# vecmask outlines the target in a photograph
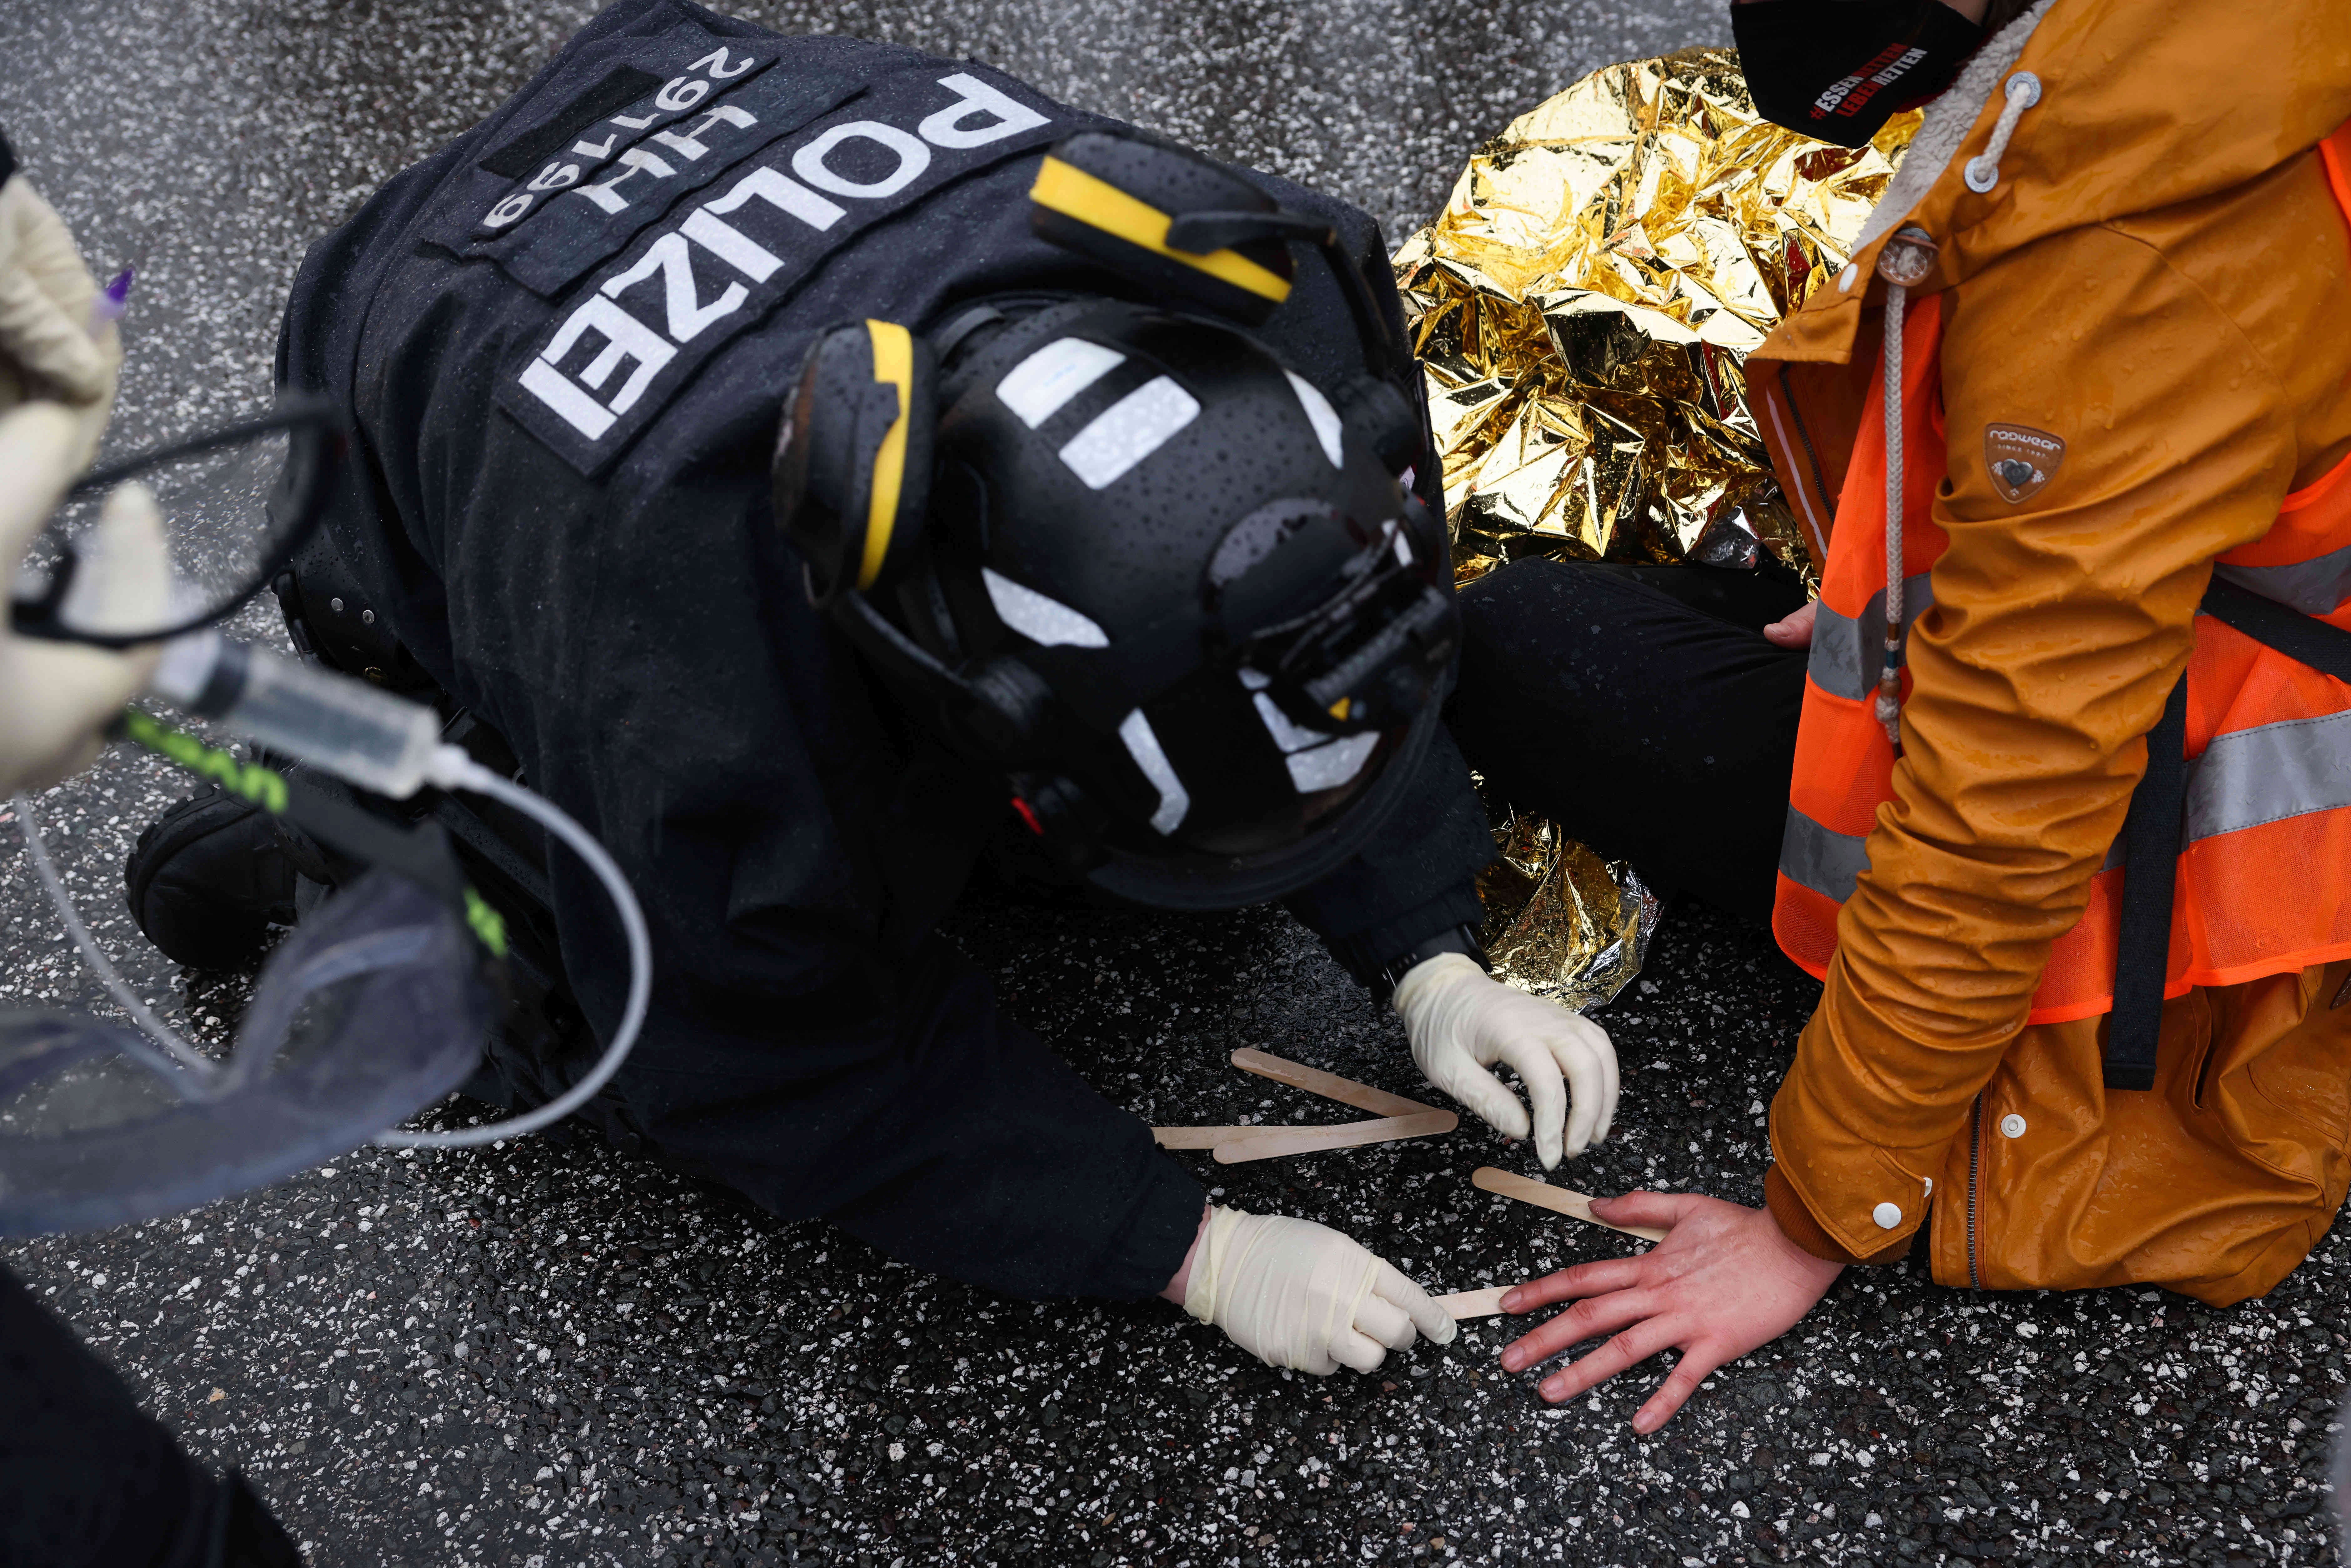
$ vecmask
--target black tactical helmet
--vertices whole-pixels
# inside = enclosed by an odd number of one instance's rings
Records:
[[[935,698],[940,726],[962,750],[1004,770],[1015,807],[1056,854],[1110,893],[1162,908],[1221,909],[1283,895],[1332,873],[1364,844],[1404,792],[1433,731],[1458,636],[1446,541],[1438,519],[1397,482],[1396,452],[1420,449],[1422,425],[1390,382],[1319,389],[1230,322],[1122,300],[1087,299],[1016,309],[980,306],[949,320],[927,341],[884,322],[835,330],[812,348],[788,410],[777,462],[777,516],[807,561],[810,591],[887,674]],[[1271,203],[1227,171],[1192,160],[1270,209]]]

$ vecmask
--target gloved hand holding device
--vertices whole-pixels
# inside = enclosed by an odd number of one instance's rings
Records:
[[[76,474],[93,459],[110,410],[121,357],[117,331],[100,306],[101,295],[62,220],[23,175],[10,173],[0,185],[0,411],[34,399],[56,400],[73,412],[77,427],[68,466]]]
[[[1313,1221],[1292,1217],[1261,1216],[1211,1204],[1183,1275],[1181,1304],[1196,1318],[1223,1329],[1234,1342],[1270,1365],[1325,1376],[1342,1365],[1367,1374],[1381,1366],[1387,1351],[1406,1349],[1420,1333],[1437,1345],[1450,1344],[1458,1331],[1449,1314],[1402,1272],[1344,1234]]]
[[[0,1338],[8,1353],[0,1376],[0,1406],[20,1410],[39,1398],[59,1400],[41,1462],[16,1465],[0,1487],[0,1558],[19,1562],[35,1540],[39,1561],[57,1561],[55,1530],[84,1522],[117,1546],[137,1535],[144,1557],[299,1566],[297,1548],[235,1471],[224,1481],[178,1447],[59,1321],[39,1311],[30,1292],[0,1271]],[[14,169],[14,155],[0,140],[0,572],[13,584],[33,541],[93,458],[110,411],[120,356],[112,322],[62,220]],[[122,705],[145,684],[159,654],[152,647],[120,651],[22,637],[0,610],[0,795],[50,784],[89,764]],[[162,523],[151,493],[137,483],[118,486],[78,546],[78,566],[58,608],[77,625],[97,631],[130,631],[158,623],[171,609],[171,575]],[[127,1525],[109,1514],[126,1498],[166,1496],[166,1478],[183,1498],[180,1508]],[[22,1067],[31,1057],[20,1042],[10,1060]],[[20,1113],[37,1091],[20,1082]],[[31,1137],[21,1141],[56,1147],[67,1140]]]
[[[88,766],[100,744],[100,732],[146,683],[159,657],[155,648],[121,651],[25,638],[0,622],[0,795],[46,785]],[[99,522],[78,545],[80,563],[66,597],[65,614],[77,625],[100,631],[155,625],[167,615],[171,596],[170,566],[162,520],[147,489],[132,483],[111,491]],[[82,468],[87,453],[86,416],[55,402],[38,400],[0,417],[0,567],[13,580],[31,544]],[[0,187],[0,199],[21,182]]]
[[[1618,1096],[1618,1066],[1606,1032],[1578,1014],[1493,981],[1477,961],[1458,951],[1428,958],[1407,971],[1396,986],[1393,1002],[1405,1023],[1414,1059],[1430,1082],[1507,1137],[1527,1138],[1531,1130],[1528,1109],[1486,1069],[1499,1062],[1516,1070],[1532,1105],[1531,1133],[1544,1168],[1578,1157],[1610,1130]]]
[[[13,166],[13,155],[0,143],[0,567],[13,582],[33,540],[93,457],[110,411],[120,356],[117,331],[100,306],[101,295],[62,219]],[[46,785],[89,764],[99,743],[99,732],[142,685],[155,660],[153,651],[120,653],[26,639],[0,626],[0,793]],[[169,565],[160,516],[142,486],[117,488],[84,548],[66,607],[78,623],[99,630],[152,623],[163,616],[170,594]]]
[[[79,918],[21,796],[16,805],[28,856],[92,970],[138,1026],[131,1029],[77,1013],[11,1012],[0,1045],[26,1089],[107,1054],[132,1065],[122,1117],[65,1137],[29,1137],[0,1148],[0,1235],[91,1227],[153,1217],[274,1179],[365,1138],[397,1147],[465,1147],[529,1133],[571,1114],[607,1082],[632,1049],[651,992],[650,942],[640,907],[610,855],[560,809],[444,742],[434,709],[223,636],[213,627],[275,577],[319,517],[342,447],[340,417],[319,399],[282,398],[277,410],[87,472],[110,410],[120,359],[116,327],[131,274],[100,292],[58,215],[27,185],[0,139],[0,559],[11,593],[0,623],[0,799],[86,767],[112,726],[371,867],[322,920],[280,946],[257,980],[229,1068],[187,1044],[125,983]],[[505,955],[504,928],[433,831],[394,828],[260,763],[218,751],[125,704],[143,691],[345,781],[403,800],[423,785],[486,794],[531,817],[581,856],[612,898],[630,952],[631,985],[621,1020],[594,1068],[546,1104],[491,1125],[423,1133],[382,1128],[460,1082],[487,1026],[484,966]],[[287,431],[285,465],[267,505],[251,507],[253,552],[217,584],[178,576],[154,493],[131,477],[267,438]],[[26,569],[35,545],[69,494],[105,493],[98,520]],[[275,1096],[266,1067],[298,1034],[306,1075],[299,1093]],[[365,1023],[390,1020],[405,1054],[366,1039]],[[160,1168],[132,1154],[162,1150]],[[340,991],[340,1009],[313,1000]]]

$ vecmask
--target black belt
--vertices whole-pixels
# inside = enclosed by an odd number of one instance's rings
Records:
[[[2148,738],[2147,770],[2131,799],[2123,833],[2126,858],[2119,920],[2116,979],[2104,1060],[2104,1083],[2108,1090],[2149,1090],[2154,1086],[2185,800],[2186,675],[2184,670]],[[2351,633],[2215,576],[2199,609],[2276,652],[2333,678],[2351,683]]]

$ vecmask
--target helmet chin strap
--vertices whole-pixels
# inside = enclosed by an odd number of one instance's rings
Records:
[[[1018,661],[997,659],[976,680],[932,654],[875,607],[864,593],[851,589],[835,599],[836,621],[865,654],[885,668],[911,677],[935,692],[952,715],[969,715],[969,720],[956,724],[991,753],[1015,753],[1032,737],[1040,717],[1021,696],[1007,691],[1017,683],[996,673],[995,667]]]

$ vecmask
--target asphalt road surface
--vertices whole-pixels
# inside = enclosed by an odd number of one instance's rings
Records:
[[[2323,1476],[2344,1369],[2351,1254],[2337,1233],[2267,1300],[2221,1313],[2152,1291],[1992,1297],[1937,1288],[1916,1265],[1853,1272],[1794,1334],[1715,1376],[1684,1415],[1647,1439],[1626,1425],[1655,1366],[1556,1411],[1495,1366],[1499,1321],[1396,1357],[1380,1376],[1310,1380],[1268,1370],[1168,1306],[1008,1303],[893,1265],[820,1222],[790,1226],[596,1145],[540,1140],[477,1154],[354,1154],[273,1191],[119,1233],[0,1249],[202,1454],[245,1468],[318,1564],[1126,1563],[1993,1562],[2319,1563],[2335,1556]],[[0,123],[100,266],[138,264],[117,443],[132,445],[258,405],[283,292],[304,247],[385,176],[485,114],[589,14],[580,6],[456,0],[13,0],[0,10]],[[985,58],[1061,96],[1348,195],[1402,234],[1436,206],[1468,149],[1549,92],[1604,61],[1727,36],[1719,6],[1682,0],[1528,4],[949,1],[750,7],[773,26],[847,31]],[[1330,1119],[1328,1109],[1227,1066],[1233,1047],[1258,1046],[1418,1094],[1400,1033],[1278,911],[1185,920],[974,902],[952,926],[1023,1015],[1114,1098],[1153,1120]],[[1760,1200],[1763,1109],[1815,989],[1756,937],[1685,906],[1669,909],[1646,980],[1604,1013],[1626,1068],[1619,1135],[1568,1175],[1593,1191],[1651,1185]],[[1193,1155],[1227,1200],[1340,1224],[1437,1289],[1468,1289],[1619,1251],[1623,1241],[1475,1191],[1471,1168],[1533,1161],[1473,1124],[1443,1139],[1227,1168]],[[242,992],[235,977],[183,975],[141,948],[120,910],[119,865],[141,826],[186,785],[161,764],[120,754],[37,805],[84,902],[144,993],[199,1033],[228,1028]],[[0,854],[1,1005],[93,996],[13,845]]]

